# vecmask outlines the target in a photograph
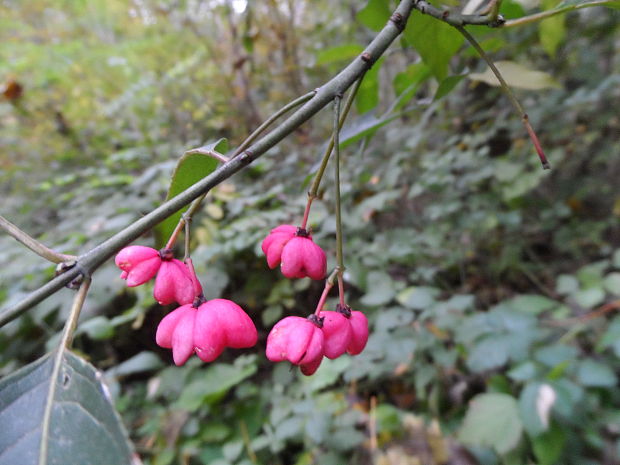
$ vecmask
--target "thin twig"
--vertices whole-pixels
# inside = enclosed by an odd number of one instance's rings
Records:
[[[42,426],[39,457],[38,464],[46,464],[47,462],[49,431],[56,389],[64,355],[66,350],[70,348],[73,338],[74,333],[91,281],[90,277],[84,277],[79,289],[74,298],[70,313],[64,327],[62,336],[54,358],[54,362],[47,395],[44,415],[42,421]]]
[[[29,235],[2,216],[0,214],[0,228],[4,229],[8,234],[41,257],[53,263],[60,263],[76,259],[76,256],[59,253],[49,248]]]
[[[519,114],[526,129],[534,145],[541,162],[543,169],[550,169],[550,165],[545,155],[537,136],[530,123],[528,116],[499,71],[495,64],[482,48],[473,36],[462,26],[454,26],[470,43],[488,65],[498,80],[502,89],[507,96],[514,107]]]
[[[600,6],[607,6],[612,4],[616,0],[598,0],[592,2],[570,5],[560,8],[545,11],[515,19],[507,20],[503,26],[504,27],[510,27],[519,26],[543,20],[559,14],[562,14],[571,11],[586,8]]]
[[[341,200],[340,177],[340,144],[339,137],[340,127],[339,123],[340,119],[340,110],[341,96],[336,96],[334,100],[334,109],[333,138],[335,151],[334,170],[335,207],[336,227],[336,245],[337,271],[340,306],[345,307],[344,294],[344,290],[343,275],[345,270],[343,250],[342,218],[341,213]]]
[[[311,187],[308,193],[308,198],[301,227],[305,230],[308,219],[312,203],[317,196],[321,181],[325,170],[334,147],[334,138],[332,134],[324,153],[319,168],[316,173]],[[339,129],[342,129],[344,124],[365,74],[357,80],[347,97],[339,122]]]
[[[286,113],[311,99],[316,94],[316,90],[309,92],[292,101],[272,115],[266,120],[241,143],[233,153],[232,157],[236,156],[242,152],[254,141],[274,122]]]

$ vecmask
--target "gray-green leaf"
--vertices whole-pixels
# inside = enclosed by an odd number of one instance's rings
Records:
[[[120,420],[113,407],[107,389],[100,379],[100,375],[93,366],[69,351],[64,351],[56,379],[52,379],[54,372],[55,357],[48,355],[19,370],[0,381],[0,465],[42,465],[46,464],[83,465],[132,464],[132,448]],[[47,430],[46,438],[42,442],[42,433]],[[46,415],[46,405],[50,407],[50,415]],[[46,453],[41,453],[42,447],[46,448]]]

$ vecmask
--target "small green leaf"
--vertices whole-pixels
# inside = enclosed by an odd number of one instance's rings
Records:
[[[368,288],[366,294],[362,297],[361,301],[364,305],[373,306],[383,305],[391,301],[395,297],[395,292],[392,278],[386,273],[378,271],[371,271],[368,276]]]
[[[520,312],[528,314],[537,315],[543,312],[551,309],[557,306],[557,302],[544,296],[531,294],[533,295],[520,295],[507,302],[511,307]]]
[[[374,31],[378,31],[382,29],[388,21],[391,14],[388,0],[369,0],[366,6],[358,12],[357,19],[364,25]]]
[[[317,55],[316,65],[322,65],[336,62],[344,60],[349,60],[363,52],[364,48],[358,44],[344,44],[320,51]]]
[[[546,19],[540,22],[539,27],[539,35],[542,46],[549,56],[554,57],[557,49],[564,39],[566,33],[565,24],[565,15],[559,14]],[[543,0],[542,5],[543,9],[548,10],[558,3],[557,0]]]
[[[393,81],[394,92],[399,96],[392,106],[393,110],[397,110],[408,104],[415,95],[422,83],[432,76],[430,68],[424,62],[420,62],[408,66],[405,70],[397,74]]]
[[[204,153],[197,153],[193,151],[187,151],[179,160],[173,173],[166,200],[173,198],[205,177],[212,173],[218,167],[218,160]],[[163,221],[155,228],[156,242],[158,248],[163,247],[176,226],[182,214],[189,207],[185,207]],[[228,151],[228,144],[227,139],[223,138],[196,149],[202,152],[214,151],[221,154]]]
[[[517,401],[510,395],[499,393],[487,393],[478,395],[471,401],[462,426],[459,432],[459,439],[466,444],[491,447],[500,454],[504,454],[514,449],[517,445],[521,437],[523,427],[519,415]]]
[[[616,376],[613,370],[608,366],[602,363],[591,360],[585,360],[580,363],[577,373],[577,378],[582,385],[593,387],[612,387],[616,385]]]
[[[466,77],[466,73],[461,75],[455,75],[446,77],[445,79],[441,81],[433,98],[434,101],[438,100],[442,98],[448,94],[460,83],[462,79]]]
[[[232,388],[256,372],[257,368],[254,357],[244,359],[240,357],[236,360],[234,364],[225,364],[221,363],[212,365],[205,370],[200,378],[196,379],[188,384],[184,389],[177,403],[179,407],[193,412],[205,403],[210,404],[217,402],[222,397]]]
[[[474,345],[467,358],[467,365],[473,372],[482,372],[500,367],[508,361],[510,348],[510,344],[505,335],[491,335],[482,339]]]
[[[534,437],[539,435],[548,430],[550,419],[549,417],[551,409],[556,399],[556,394],[552,387],[546,384],[536,382],[527,384],[521,393],[519,399],[519,406],[520,416],[525,429],[530,437]]]
[[[577,304],[584,308],[590,308],[595,306],[603,302],[605,298],[605,293],[602,288],[597,287],[586,289],[575,292],[573,296]]]
[[[440,292],[437,288],[421,286],[411,286],[400,292],[397,297],[397,301],[402,305],[408,308],[416,310],[424,310],[435,302],[435,299]]]
[[[132,446],[113,406],[106,387],[102,383],[100,373],[92,366],[69,351],[64,351],[60,359],[53,354],[48,355],[15,372],[0,381],[0,464],[40,465],[56,463],[66,465],[107,465],[111,464],[128,465],[132,464]],[[47,452],[42,461],[39,460],[42,443],[41,437],[45,421],[49,427],[46,438]],[[52,413],[46,417],[46,408],[49,404]],[[55,373],[57,378],[51,379]]]
[[[545,72],[530,69],[517,63],[510,61],[498,61],[495,64],[504,78],[507,84],[511,87],[534,90],[538,90],[550,88],[560,88],[560,85],[553,79],[551,75]],[[482,73],[471,73],[468,77],[473,80],[484,82],[492,86],[499,86],[500,84],[493,72],[488,68]]]
[[[607,291],[615,295],[620,295],[620,272],[614,272],[607,274],[604,280],[604,286]]]
[[[423,61],[428,65],[439,82],[443,81],[446,77],[448,73],[448,66],[451,59],[461,46],[464,40],[462,35],[455,29],[451,26],[430,16],[414,11],[409,19],[407,27],[403,33],[408,43],[412,45],[420,55]]]
[[[565,295],[573,293],[579,289],[579,282],[575,276],[571,275],[563,274],[558,276],[556,284],[556,292]]]
[[[559,463],[563,463],[558,460],[562,454],[565,444],[566,436],[562,429],[557,426],[553,425],[548,431],[532,439],[533,452],[538,460],[538,465],[553,465]]]
[[[109,319],[103,316],[97,316],[82,323],[79,328],[78,334],[84,332],[93,340],[102,340],[109,339],[113,336],[115,331],[113,326]]]
[[[365,75],[359,88],[355,99],[357,111],[360,113],[365,113],[375,108],[379,102],[379,71],[384,61],[384,58],[379,59]]]

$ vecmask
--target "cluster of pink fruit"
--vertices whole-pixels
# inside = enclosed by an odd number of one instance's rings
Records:
[[[352,311],[344,303],[337,305],[336,311],[322,311],[323,297],[314,313],[307,318],[293,316],[285,317],[274,326],[268,335],[266,353],[268,359],[275,362],[286,360],[295,365],[300,366],[301,372],[306,375],[312,375],[319,367],[324,356],[334,360],[346,352],[352,355],[360,354],[365,347],[368,337],[368,321],[362,312]],[[270,269],[279,266],[286,277],[295,278],[309,277],[313,279],[323,279],[326,273],[326,257],[324,251],[314,243],[311,236],[305,229],[289,225],[282,225],[272,230],[262,243],[262,249],[266,256]],[[327,283],[324,297],[332,285]]]
[[[125,279],[129,287],[141,285],[155,277],[154,297],[162,305],[177,303],[182,305],[164,317],[157,328],[156,343],[162,347],[172,349],[174,364],[183,365],[194,352],[204,362],[214,361],[226,347],[237,348],[249,348],[257,343],[257,331],[252,321],[242,308],[232,301],[224,299],[205,300],[190,258],[183,262],[174,258],[170,249],[157,250],[142,246],[129,246],[118,252],[115,263],[122,271],[121,278]],[[365,346],[368,338],[368,322],[363,313],[351,310],[345,305],[337,305],[336,311],[324,311],[320,308],[306,319],[294,316],[287,317],[277,323],[268,335],[266,354],[271,361],[287,361],[300,366],[302,373],[310,375],[316,371],[324,356],[333,359],[347,352],[353,355],[359,354]],[[271,269],[280,265],[283,274],[290,278],[302,278],[323,279],[326,272],[326,257],[324,251],[314,243],[309,233],[304,229],[289,225],[283,225],[272,230],[261,245]],[[326,294],[332,284],[326,284]],[[322,298],[319,307],[323,305]]]

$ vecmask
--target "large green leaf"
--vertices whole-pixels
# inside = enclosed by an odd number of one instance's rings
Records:
[[[517,401],[510,395],[498,393],[485,393],[477,396],[471,401],[459,434],[459,439],[466,444],[493,447],[499,454],[504,454],[514,449],[517,445],[521,437],[523,427],[519,415]]]
[[[375,31],[379,31],[384,27],[390,16],[391,12],[388,0],[369,0],[366,6],[358,12],[357,19],[366,26]]]
[[[458,50],[462,44],[464,39],[460,33],[451,26],[430,16],[414,11],[409,20],[404,35],[406,39],[418,52],[423,60],[429,67],[439,82],[443,81],[446,77],[448,73],[448,65],[450,60]]]
[[[542,21],[539,26],[539,35],[542,46],[549,56],[554,57],[557,49],[564,39],[566,32],[564,15],[556,15]],[[557,0],[542,0],[542,6],[546,9],[551,9],[554,5],[558,3]]]
[[[208,154],[209,152],[224,153],[228,150],[228,141],[224,137],[214,142],[205,145],[199,149],[188,151],[180,158],[173,173],[169,189],[166,198],[168,200],[176,196],[202,179],[210,174],[217,168],[218,160]],[[182,214],[189,207],[185,207],[169,217],[158,225],[155,229],[156,242],[158,249],[164,246],[168,238],[174,230]]]
[[[0,381],[0,465],[38,465],[51,464],[74,465],[128,465],[132,463],[132,448],[120,420],[113,407],[107,389],[100,380],[100,375],[93,366],[69,351],[64,351],[59,357],[48,355],[19,370]]]

